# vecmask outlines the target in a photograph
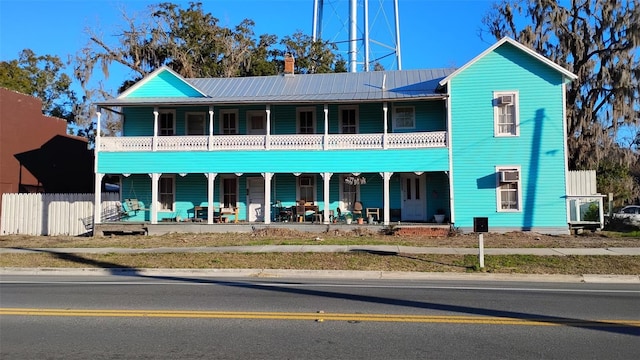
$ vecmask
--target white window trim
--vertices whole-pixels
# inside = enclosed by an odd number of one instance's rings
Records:
[[[218,202],[220,210],[224,208],[224,179],[228,179],[232,178],[236,179],[236,202],[234,206],[234,208],[238,208],[238,204],[240,201],[239,196],[240,198],[239,187],[240,179],[238,176],[230,175],[222,175],[218,178],[220,178],[219,191],[219,200]]]
[[[313,178],[313,203],[317,205],[317,176],[314,174],[300,174],[302,175],[296,177],[296,203],[300,198],[300,179],[303,177],[309,177]]]
[[[339,180],[340,181],[339,188],[339,206],[342,212],[348,212],[352,210],[348,209],[347,208],[347,207],[343,200],[344,198],[344,181],[346,177],[351,176],[347,174],[348,175],[340,175]],[[356,185],[356,200],[354,201],[360,201],[361,197],[360,190],[361,189],[360,185]]]
[[[227,114],[235,114],[236,123],[235,126],[235,132],[231,134],[238,134],[239,132],[239,113],[238,109],[222,109],[220,110],[219,121],[219,134],[224,135],[232,135],[230,134],[224,134],[224,115]]]
[[[494,123],[494,137],[515,137],[520,136],[520,125],[519,102],[519,92],[516,90],[506,90],[502,91],[494,91],[493,93]],[[514,97],[515,117],[514,121],[515,125],[515,134],[499,133],[499,110],[500,106],[497,102],[498,97],[504,95],[513,95]]]
[[[185,115],[185,135],[197,135],[195,134],[190,134],[189,127],[189,122],[188,120],[190,115],[198,115],[202,116],[203,133],[201,134],[196,134],[199,135],[207,135],[207,126],[208,120],[207,113],[203,112],[186,112]]]
[[[394,105],[392,109],[392,129],[395,130],[409,130],[416,129],[416,115],[415,106]],[[397,126],[396,119],[397,121],[396,113],[396,109],[398,109],[399,108],[409,108],[412,110],[413,114],[413,126],[409,127],[403,127]]]
[[[175,175],[163,175],[159,178],[158,182],[160,183],[161,179],[166,178],[171,178],[172,180],[172,209],[162,209],[161,206],[160,195],[161,187],[159,183],[158,185],[158,201],[157,206],[158,212],[165,213],[172,213],[176,212],[176,200],[175,202],[176,194],[176,179]]]
[[[522,195],[523,191],[522,186],[522,177],[521,166],[515,165],[501,165],[495,167],[496,177],[496,206],[497,212],[514,213],[522,212],[523,205],[522,200]],[[501,202],[501,192],[500,187],[501,183],[500,178],[500,172],[507,170],[513,170],[517,171],[519,175],[519,180],[515,183],[517,183],[518,199],[518,209],[502,209]]]
[[[177,135],[176,128],[177,119],[176,118],[176,113],[175,109],[160,109],[158,112],[159,116],[158,117],[158,124],[157,122],[159,136],[173,136]],[[173,124],[172,128],[173,132],[173,135],[160,135],[161,131],[161,122],[160,118],[162,114],[172,114],[173,116]]]
[[[356,105],[343,105],[345,106],[340,106],[338,107],[339,119],[339,133],[343,133],[343,119],[342,114],[343,110],[355,110],[355,128],[356,126],[355,133],[358,134],[359,132],[359,107]]]
[[[264,124],[264,133],[265,135],[267,131],[266,126],[267,126],[266,119],[266,111],[264,110],[249,110],[247,111],[246,112],[246,131],[248,135],[251,130],[251,117],[256,116],[261,116]],[[237,128],[236,131],[237,133]]]
[[[317,133],[316,113],[316,109],[313,107],[299,107],[297,108],[296,109],[296,133],[300,135],[300,113],[303,112],[311,112],[312,114],[312,133]]]

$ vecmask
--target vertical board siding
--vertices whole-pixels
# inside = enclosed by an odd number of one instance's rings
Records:
[[[565,185],[565,150],[564,143],[561,75],[557,72],[509,44],[505,44],[479,60],[457,76],[450,82],[452,122],[452,150],[456,225],[463,227],[472,227],[474,217],[489,217],[489,226],[511,227],[515,229],[525,229],[535,227],[566,227]],[[494,137],[493,91],[518,90],[519,102],[520,134],[516,137]],[[496,200],[497,194],[497,181],[496,166],[521,166],[522,211],[516,212],[498,212]]]
[[[29,194],[2,194],[2,213],[0,234],[5,235],[30,235],[37,236],[42,235],[55,236],[59,235],[76,236],[89,232],[81,219],[92,219],[94,206],[94,193],[64,193],[60,194],[52,193],[31,193]],[[102,214],[103,220],[111,220],[117,213],[116,205],[119,201],[119,195],[115,193],[102,193]]]
[[[567,189],[567,195],[593,195],[598,194],[596,183],[596,170],[584,170],[582,171],[569,171],[569,179]]]

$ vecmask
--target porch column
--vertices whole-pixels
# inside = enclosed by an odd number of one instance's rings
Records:
[[[265,184],[264,188],[265,192],[264,199],[263,219],[265,224],[270,224],[271,218],[271,184],[273,173],[261,173],[264,178]]]
[[[158,197],[159,181],[161,174],[159,173],[150,173],[151,178],[152,192],[152,202],[150,205],[150,209],[151,224],[158,224],[158,206],[157,208],[158,201]]]
[[[101,222],[102,207],[101,200],[101,185],[104,174],[95,173],[94,196],[94,206],[93,223],[95,229],[95,224],[100,224]],[[95,236],[95,231],[94,234]]]
[[[212,149],[213,137],[214,115],[214,110],[213,105],[209,106],[209,129],[208,146],[208,150],[210,151],[214,149]]]
[[[158,127],[159,109],[158,107],[154,107],[154,109],[153,114],[154,114],[153,137],[152,151],[156,151],[158,138]]]
[[[214,216],[214,181],[218,173],[204,173],[207,178],[207,205],[208,203],[207,210],[207,224],[213,224]]]
[[[330,179],[334,173],[325,172],[320,174],[323,178],[323,192],[324,200],[323,198],[324,203],[323,214],[323,222],[326,224],[330,223],[329,214],[330,210],[330,206],[329,204],[330,200],[329,196],[330,186]]]
[[[101,137],[100,139],[101,119],[101,109],[102,108],[98,107],[96,115],[97,118],[96,123],[95,137],[94,152],[95,159],[94,163],[94,167],[95,167],[94,171],[97,172],[97,164],[98,164],[97,160],[98,158],[97,153],[98,153],[100,149]]]
[[[323,148],[324,150],[328,150],[328,130],[329,126],[328,117],[328,104],[324,104],[324,110],[323,108],[324,118],[324,129]]]
[[[271,115],[270,105],[266,105],[266,130],[265,143],[265,147],[268,151],[270,148],[270,142],[271,135],[270,131],[271,125],[270,113]],[[265,179],[266,181],[266,176]]]
[[[388,122],[388,106],[387,102],[383,102],[383,117],[384,121],[383,132],[383,149],[387,149],[388,147],[387,142]]]
[[[389,225],[390,221],[390,197],[389,182],[391,177],[393,173],[391,172],[385,172],[381,174],[383,178],[383,209],[384,225]]]

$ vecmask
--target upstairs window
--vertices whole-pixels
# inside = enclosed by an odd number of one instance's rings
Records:
[[[186,113],[185,118],[186,132],[185,130],[186,135],[206,135],[206,117],[205,113]]]
[[[411,106],[398,106],[393,108],[393,128],[401,130],[404,129],[415,129],[416,126],[415,121],[415,108]]]
[[[312,108],[298,108],[297,111],[298,126],[297,133],[300,134],[315,134],[315,119],[314,112]]]
[[[521,172],[519,167],[496,167],[497,183],[497,212],[512,212],[521,210],[521,183],[520,179]]]
[[[175,111],[171,110],[160,110],[158,117],[158,135],[163,136],[170,136],[175,135]]]
[[[220,119],[221,129],[221,134],[238,134],[238,115],[237,110],[221,110],[220,113],[221,121]]]
[[[266,111],[247,111],[247,134],[252,135],[266,135]]]
[[[340,115],[340,133],[345,134],[356,134],[358,129],[358,114],[357,107],[353,106],[347,107],[341,107],[339,111]]]
[[[494,105],[494,128],[495,136],[519,136],[518,92],[513,91],[507,92],[495,92],[493,101]]]

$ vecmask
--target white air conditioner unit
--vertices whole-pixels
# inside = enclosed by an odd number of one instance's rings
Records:
[[[503,170],[505,171],[500,171],[500,182],[515,182],[519,181],[519,173],[518,171],[510,170]]]
[[[497,100],[499,105],[510,105],[514,103],[514,95],[501,95],[503,96],[499,96]]]

